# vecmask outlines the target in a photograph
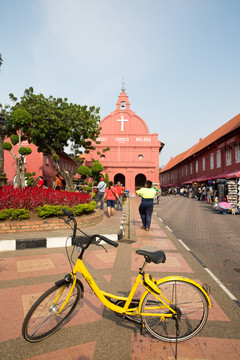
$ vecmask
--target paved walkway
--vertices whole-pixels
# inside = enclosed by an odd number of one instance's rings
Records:
[[[146,333],[141,336],[138,326],[118,317],[103,306],[89,288],[84,281],[85,293],[73,318],[58,332],[42,342],[32,345],[21,338],[21,325],[27,310],[32,302],[55,281],[63,277],[70,269],[68,261],[63,248],[36,248],[31,250],[6,251],[1,253],[0,270],[0,316],[1,320],[0,335],[0,358],[6,360],[62,360],[117,360],[128,360],[174,359],[175,353],[175,345],[155,340]],[[236,360],[240,359],[240,350],[239,327],[237,319],[239,312],[238,306],[226,296],[196,260],[182,245],[179,241],[154,214],[150,233],[142,230],[138,210],[139,199],[131,199],[131,207],[129,215],[130,227],[126,229],[131,238],[119,240],[118,248],[107,247],[107,253],[101,248],[92,247],[86,252],[85,261],[100,288],[121,295],[127,294],[139,268],[142,264],[142,257],[135,253],[136,249],[157,250],[161,249],[165,251],[167,259],[166,263],[157,265],[149,265],[148,270],[156,278],[173,274],[177,274],[194,279],[201,283],[207,282],[212,288],[211,300],[213,306],[210,312],[207,324],[198,336],[186,342],[178,344],[178,360],[196,359]],[[120,213],[110,219],[106,219],[97,228],[105,233],[113,226],[119,227],[123,217]],[[88,232],[96,232],[96,228],[90,228]]]

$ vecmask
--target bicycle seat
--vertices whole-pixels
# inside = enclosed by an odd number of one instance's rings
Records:
[[[166,256],[164,252],[162,251],[151,252],[143,250],[136,250],[136,253],[140,255],[143,255],[148,263],[152,262],[156,264],[160,263],[164,263],[166,260]]]

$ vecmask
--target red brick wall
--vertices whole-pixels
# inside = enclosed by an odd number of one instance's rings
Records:
[[[44,231],[65,230],[70,230],[69,226],[64,223],[63,220],[57,218],[47,219],[43,219],[39,218],[39,220],[35,221],[27,220],[8,222],[0,222],[0,233],[32,232],[39,231]],[[100,222],[103,218],[103,214],[101,211],[97,211],[93,214],[80,217],[76,217],[77,222],[79,227],[85,228],[96,224]]]

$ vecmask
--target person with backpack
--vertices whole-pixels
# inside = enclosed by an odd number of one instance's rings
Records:
[[[109,183],[109,187],[105,189],[104,199],[102,200],[107,200],[107,205],[108,217],[110,217],[114,215],[114,210],[116,198],[119,202],[120,201],[119,196],[115,187],[113,187],[113,183],[111,180]]]
[[[100,199],[101,202],[100,207],[101,210],[103,210],[104,203],[103,200],[104,195],[107,184],[104,182],[104,178],[101,178],[100,181],[97,186],[97,191],[98,191],[96,196],[94,200],[96,203],[96,207],[97,205]]]

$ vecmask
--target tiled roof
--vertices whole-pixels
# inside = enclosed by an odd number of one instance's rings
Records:
[[[199,142],[192,147],[186,151],[180,154],[175,157],[170,159],[170,160],[161,172],[167,171],[175,166],[179,163],[196,153],[202,150],[222,137],[227,134],[240,127],[240,114],[239,114],[233,118],[203,139],[200,139]]]

